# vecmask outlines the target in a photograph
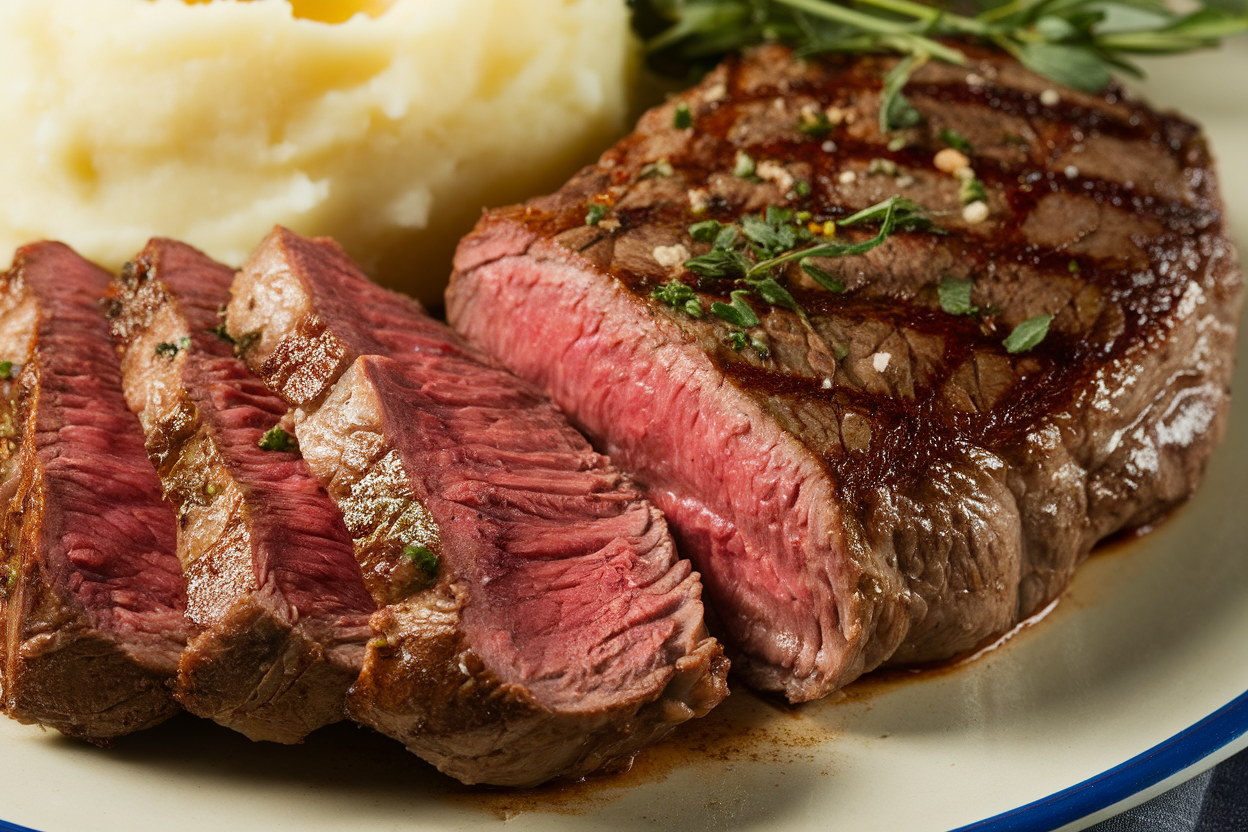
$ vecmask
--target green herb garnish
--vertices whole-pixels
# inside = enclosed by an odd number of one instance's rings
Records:
[[[799,260],[799,265],[803,272],[809,276],[819,285],[826,290],[838,294],[845,292],[845,285],[839,278],[816,266],[807,259]]]
[[[235,340],[227,333],[226,324],[224,321],[216,327],[208,331],[227,343],[234,344]]]
[[[812,112],[803,112],[797,129],[804,134],[813,138],[820,139],[827,137],[832,129],[832,125],[825,111],[820,108]]]
[[[732,172],[735,177],[748,179],[754,178],[756,169],[756,164],[753,158],[743,151],[738,151],[735,156],[734,167]]]
[[[678,280],[673,280],[668,283],[655,288],[651,293],[651,297],[669,306],[682,310],[694,318],[700,318],[703,314],[703,309],[700,301],[693,289]]]
[[[404,547],[402,555],[420,569],[428,580],[432,581],[438,574],[440,563],[438,555],[423,545],[411,544]]]
[[[592,203],[588,209],[585,218],[585,224],[589,226],[596,226],[603,218],[607,211],[606,207],[599,203]]]
[[[938,296],[940,305],[943,311],[952,315],[969,315],[978,312],[978,307],[971,304],[971,296],[974,283],[970,280],[964,280],[946,276],[938,285]]]
[[[687,74],[691,66],[703,66],[728,52],[758,43],[780,41],[797,47],[799,54],[885,52],[964,65],[968,59],[948,38],[989,42],[1051,80],[1087,92],[1103,91],[1114,68],[1140,75],[1128,55],[1175,53],[1216,46],[1221,38],[1248,30],[1248,7],[1240,0],[1199,0],[1185,12],[1175,12],[1158,0],[945,0],[929,4],[907,0],[859,0],[851,5],[827,0],[633,0],[635,28],[646,38],[652,66],[676,78]],[[892,78],[893,93],[882,108],[881,123],[893,128],[915,118],[899,92],[914,67],[910,64]]]
[[[642,179],[652,178],[656,177],[663,178],[671,178],[674,174],[674,168],[667,159],[661,159],[655,162],[650,163],[642,167],[639,176]]]
[[[13,362],[9,361],[0,362],[0,379],[8,379],[11,377],[13,369]]]
[[[709,252],[685,261],[684,268],[701,276],[722,279],[742,279],[751,268],[751,262],[741,253],[731,249],[714,248]]]
[[[673,116],[673,127],[677,129],[686,129],[692,127],[693,122],[692,115],[688,104],[682,102],[676,106]]]
[[[715,220],[708,220],[692,224],[688,230],[690,236],[694,241],[706,243],[714,242],[716,237],[723,227],[722,224]]]
[[[951,129],[943,129],[940,133],[941,140],[948,146],[963,153],[968,155],[973,152],[972,146],[968,141],[955,131]]]
[[[281,451],[294,450],[298,448],[297,440],[279,426],[275,426],[264,434],[258,443],[259,449],[267,451]]]
[[[794,186],[793,191],[796,196],[800,198],[804,198],[810,195],[811,191],[811,185],[806,180],[798,180]]]
[[[183,336],[175,343],[170,343],[166,342],[158,343],[155,347],[155,355],[162,356],[172,361],[180,351],[188,349],[191,343],[190,336]]]
[[[914,71],[928,59],[926,54],[917,53],[906,56],[885,76],[882,89],[879,116],[880,133],[917,126],[922,121],[922,117],[901,91]]]
[[[261,334],[259,330],[254,330],[243,334],[238,339],[234,339],[234,352],[235,356],[240,357],[244,355],[259,341]]]
[[[1012,354],[1030,350],[1039,344],[1047,335],[1053,316],[1049,315],[1039,315],[1024,321],[1016,326],[1003,342],[1007,352]]]
[[[959,189],[959,199],[962,205],[966,205],[978,201],[986,201],[986,193],[983,185],[981,181],[973,177],[960,180]]]
[[[760,321],[745,299],[749,293],[744,290],[735,290],[730,293],[731,303],[727,304],[717,301],[711,304],[711,313],[737,327],[745,329],[759,325]]]

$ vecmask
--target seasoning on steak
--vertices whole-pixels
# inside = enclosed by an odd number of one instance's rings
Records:
[[[343,719],[345,692],[359,672],[370,631],[367,618],[376,608],[364,586],[341,514],[294,448],[282,448],[280,421],[289,409],[233,355],[233,344],[216,332],[235,272],[185,244],[160,239],[152,241],[111,286],[109,310],[129,407],[138,414],[147,435],[146,448],[178,517],[177,551],[187,583],[187,615],[199,629],[180,661],[175,696],[189,711],[239,731],[254,740],[296,743],[317,727]]]
[[[382,637],[370,643],[363,672],[349,695],[349,712],[465,782],[520,786],[627,765],[638,750],[691,717],[703,715],[726,695],[726,666],[719,643],[705,634],[698,576],[676,554],[662,515],[534,389],[489,361],[447,328],[427,317],[415,302],[371,284],[331,240],[309,240],[279,228],[260,246],[236,281],[225,321],[253,370],[296,406],[297,433],[304,456],[343,510],[368,587],[383,608],[372,620]]]
[[[1242,284],[1205,144],[1196,128],[1175,116],[1157,115],[1115,86],[1099,97],[1059,89],[1009,59],[982,49],[966,67],[928,62],[904,89],[922,122],[884,135],[878,128],[882,78],[896,60],[880,56],[799,60],[777,45],[726,62],[695,88],[645,115],[633,133],[553,196],[487,214],[458,250],[447,313],[456,329],[547,392],[602,450],[646,485],[700,572],[735,665],[750,684],[800,701],[820,697],[884,662],[929,662],[968,651],[1054,600],[1095,542],[1118,530],[1150,523],[1191,494],[1224,428]],[[788,262],[772,275],[798,312],[774,288],[732,279],[766,251],[868,239],[879,225],[824,226],[899,194],[920,204],[945,232],[903,228],[866,254]],[[727,278],[690,259],[710,252],[717,226],[734,225],[740,242],[719,242]],[[761,322],[726,311],[733,289]]]
[[[125,404],[118,362],[98,303],[111,277],[60,243],[42,242],[22,247],[0,286],[0,368],[9,394],[0,428],[3,432],[2,467],[4,581],[0,601],[4,622],[2,686],[4,707],[12,718],[49,725],[68,735],[105,745],[117,736],[158,723],[178,711],[167,689],[188,636],[182,574],[175,552],[175,518],[161,498],[160,484],[144,452],[141,425]]]

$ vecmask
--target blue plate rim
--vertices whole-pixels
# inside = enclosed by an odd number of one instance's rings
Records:
[[[1122,763],[1072,786],[1027,804],[970,824],[955,828],[950,832],[1052,832],[1131,798],[1177,774],[1191,768],[1248,733],[1248,692],[1245,692],[1191,726]]]

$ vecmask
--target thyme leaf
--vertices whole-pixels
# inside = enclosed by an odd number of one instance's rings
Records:
[[[938,285],[938,297],[940,305],[943,311],[952,315],[968,315],[977,313],[979,308],[971,304],[971,296],[974,283],[970,280],[964,280],[951,277],[944,277]]]
[[[747,329],[759,325],[760,321],[756,314],[745,300],[749,293],[744,290],[735,290],[730,293],[731,303],[727,304],[717,301],[711,304],[711,313],[732,325],[743,329]]]
[[[264,434],[257,444],[261,450],[270,451],[278,451],[297,450],[298,446],[297,439],[279,426],[275,426]]]

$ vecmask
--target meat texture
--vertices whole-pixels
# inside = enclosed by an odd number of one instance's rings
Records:
[[[640,748],[691,717],[702,715],[726,696],[726,666],[720,645],[705,632],[698,576],[676,554],[663,517],[609,461],[597,454],[546,399],[424,314],[415,302],[372,285],[331,240],[309,240],[278,228],[238,274],[226,326],[256,373],[292,404],[302,453],[344,513],[369,590],[383,608],[372,620],[381,637],[369,644],[362,674],[348,697],[349,712],[463,781],[519,786],[626,766]]]
[[[294,448],[284,448],[285,435],[278,424],[289,408],[248,371],[218,327],[235,272],[185,244],[159,239],[151,242],[111,286],[108,309],[130,408],[139,415],[147,437],[146,448],[178,517],[177,551],[187,582],[188,615],[198,630],[180,661],[175,696],[189,711],[235,729],[253,739],[297,743],[315,728],[344,718],[344,697],[361,668],[365,643],[371,634],[367,618],[376,608],[364,586],[341,514]]]
[[[800,701],[820,697],[880,664],[926,662],[965,653],[1054,601],[1095,542],[1117,531],[1152,523],[1192,493],[1225,427],[1242,283],[1204,140],[1192,124],[1150,110],[1116,86],[1097,97],[1059,88],[997,53],[977,51],[967,66],[926,63],[904,89],[921,121],[885,134],[878,127],[882,80],[896,60],[878,55],[798,61],[782,47],[769,46],[723,64],[697,87],[644,115],[637,130],[552,196],[488,213],[459,248],[447,301],[451,324],[514,371],[542,387],[603,450],[646,485],[701,574],[735,666],[750,684]],[[899,228],[876,248],[745,271],[770,253],[871,239],[880,223],[833,224],[896,195],[924,207],[938,229]],[[759,322],[726,309],[734,293]]]
[[[14,719],[51,725],[67,735],[103,744],[120,735],[159,723],[177,711],[168,686],[188,637],[182,573],[175,552],[175,521],[144,451],[141,425],[125,404],[118,362],[98,303],[111,277],[60,243],[44,242],[21,247],[0,288],[0,371],[5,377],[2,464],[4,582],[0,602],[4,622],[2,686],[5,710]]]

